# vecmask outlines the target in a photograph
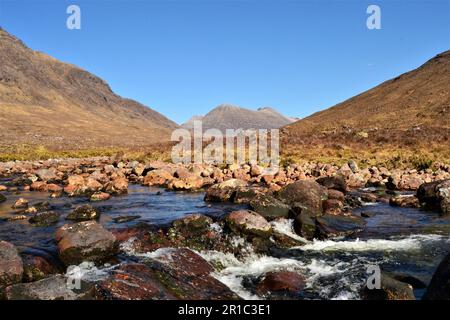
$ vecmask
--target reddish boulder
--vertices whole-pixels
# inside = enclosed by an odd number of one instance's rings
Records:
[[[56,235],[56,240],[58,244],[58,249],[61,260],[67,265],[77,265],[83,261],[102,262],[115,255],[117,251],[117,244],[115,236],[110,232],[103,228],[101,225],[94,221],[87,221],[69,225],[65,225],[58,229]]]
[[[0,297],[2,289],[8,286],[16,283],[21,282],[23,273],[23,262],[15,246],[8,242],[4,241],[0,241]]]
[[[225,219],[228,226],[233,232],[240,233],[247,235],[256,236],[267,238],[272,234],[272,228],[265,218],[255,212],[248,210],[240,210],[231,212]]]
[[[271,292],[282,292],[297,293],[305,288],[306,284],[305,278],[301,275],[296,272],[286,271],[279,271],[277,272],[269,272],[264,275],[264,279],[259,283],[256,290],[258,294],[265,294]]]

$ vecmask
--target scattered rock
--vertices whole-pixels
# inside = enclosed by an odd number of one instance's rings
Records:
[[[227,180],[218,184],[217,183],[217,187],[221,189],[230,188],[234,188],[245,187],[248,185],[247,182],[244,181],[239,179],[230,179],[228,180]]]
[[[121,266],[113,271],[111,276],[107,279],[95,285],[95,291],[94,295],[97,299],[104,300],[172,300],[177,298],[172,294],[160,283],[155,275],[150,268],[143,264],[131,263],[121,265]]]
[[[228,226],[232,231],[239,234],[240,233],[247,235],[250,235],[264,237],[266,238],[270,236],[272,232],[272,228],[265,218],[255,212],[248,210],[240,210],[238,211],[234,211],[227,215],[226,219],[225,219]]]
[[[220,185],[213,185],[206,190],[205,194],[204,201],[209,202],[222,202],[233,201],[234,197],[236,193],[236,189],[232,188],[222,188],[218,186]]]
[[[56,240],[58,244],[59,255],[65,265],[77,265],[83,261],[102,262],[115,255],[118,249],[115,236],[110,232],[104,229],[101,225],[94,221],[87,221],[69,225],[65,225],[58,229],[56,235]]]
[[[325,238],[343,236],[347,236],[364,230],[366,223],[362,218],[355,216],[329,215],[322,215],[324,216],[317,217],[316,220],[317,233],[319,238]]]
[[[5,202],[7,199],[4,195],[0,194],[0,203]]]
[[[346,193],[348,190],[347,184],[344,177],[340,175],[335,175],[337,176],[327,177],[322,177],[317,179],[316,182],[325,187],[328,189],[333,189]]]
[[[14,209],[24,209],[28,207],[28,200],[27,200],[23,198],[19,198],[14,204],[12,207]]]
[[[151,186],[156,185],[161,186],[165,186],[167,181],[171,180],[174,178],[170,173],[165,170],[161,169],[157,169],[155,170],[149,171],[145,177],[144,176],[143,184]]]
[[[256,291],[259,294],[266,294],[272,292],[280,292],[297,293],[305,288],[306,284],[305,278],[301,275],[296,272],[288,271],[279,271],[277,272],[269,272],[265,274],[263,279],[258,285]]]
[[[40,280],[48,277],[54,274],[58,271],[53,265],[44,258],[39,256],[29,255],[25,255],[22,257],[23,261],[23,269],[24,267],[23,280],[25,282],[32,282]]]
[[[141,216],[137,215],[133,215],[135,216],[121,216],[113,218],[113,221],[116,223],[124,223],[128,222],[141,218]]]
[[[292,209],[298,213],[307,210],[311,216],[318,216],[322,214],[322,201],[327,198],[327,193],[325,188],[314,181],[303,180],[299,180],[282,188],[278,193],[278,197],[284,202],[291,205]]]
[[[323,201],[323,210],[324,214],[335,215],[337,215],[342,214],[342,210],[344,206],[342,202],[340,200],[332,199],[328,199]]]
[[[100,299],[113,300],[150,300],[185,299],[198,300],[221,299],[240,299],[230,289],[210,275],[213,270],[209,263],[189,249],[162,248],[154,252],[154,259],[149,259],[143,264],[130,263],[123,265],[114,271],[111,277],[103,281],[95,286],[95,296]]]
[[[93,194],[90,199],[92,201],[105,201],[109,199],[110,198],[110,194],[109,193],[101,192],[97,192]]]
[[[418,198],[412,195],[413,196],[407,196],[399,195],[401,196],[397,196],[391,197],[389,201],[390,205],[395,206],[403,207],[418,208],[420,207],[420,204]]]
[[[417,193],[417,197],[419,201],[425,208],[430,209],[437,209],[441,211],[444,216],[450,214],[450,180],[441,180],[423,184],[418,188]]]
[[[81,205],[83,206],[79,206],[73,211],[67,215],[66,220],[70,220],[79,222],[80,221],[85,221],[99,219],[100,217],[100,212],[95,208],[94,208],[90,205]]]
[[[117,177],[117,178],[107,184],[105,188],[105,191],[111,194],[126,194],[128,191],[128,180],[124,177]]]
[[[284,218],[288,218],[290,214],[291,210],[290,206],[275,198],[270,195],[266,194],[260,194],[254,198],[250,203],[251,208],[262,216],[267,219],[274,219],[282,217]]]
[[[81,280],[80,283],[80,290],[74,289],[70,289],[70,282],[64,275],[57,275],[52,277],[47,278],[34,282],[17,284],[6,288],[5,293],[6,299],[11,300],[83,300],[92,298],[91,290],[93,286]]]
[[[173,226],[177,231],[182,233],[185,235],[194,235],[206,233],[210,228],[211,224],[213,223],[212,219],[204,215],[198,214],[192,214],[184,217],[180,219],[178,219],[173,222]]]
[[[46,211],[42,212],[39,212],[33,215],[29,220],[30,223],[36,226],[38,226],[42,227],[49,226],[55,224],[59,221],[60,215],[61,214],[51,211]]]
[[[342,192],[338,190],[333,189],[329,189],[328,192],[328,199],[332,199],[339,200],[339,201],[344,202],[345,200],[345,194]]]
[[[315,219],[305,212],[303,212],[298,215],[297,216],[294,221],[294,229],[297,234],[309,240],[311,240],[315,237],[316,233],[316,226]]]
[[[234,203],[245,204],[249,204],[257,195],[261,194],[261,191],[253,187],[241,187],[237,188],[235,193],[233,197],[233,201]]]
[[[48,169],[40,169],[35,172],[35,173],[38,178],[42,181],[47,181],[52,180],[57,178],[57,177],[54,170]]]

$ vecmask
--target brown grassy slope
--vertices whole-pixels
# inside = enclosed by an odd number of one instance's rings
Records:
[[[401,153],[412,155],[417,152],[421,152],[433,155],[436,161],[441,157],[448,162],[450,155],[450,51],[446,51],[433,58],[420,67],[414,70],[387,81],[376,87],[328,109],[314,114],[283,128],[282,133],[282,143],[285,153],[297,157],[319,157],[342,158],[354,156],[369,157],[385,157],[392,155],[396,157]]]
[[[132,100],[122,98],[113,92],[105,81],[75,66],[61,62],[45,54],[29,49],[19,40],[0,28],[0,149],[12,148],[22,145],[42,145],[55,150],[120,147],[136,147],[169,140],[171,131],[178,126],[159,113]]]

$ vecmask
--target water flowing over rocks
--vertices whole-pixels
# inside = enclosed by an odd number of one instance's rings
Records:
[[[239,299],[239,297],[223,284],[210,275],[213,271],[212,266],[204,259],[189,249],[183,248],[179,249],[169,248],[164,249],[160,249],[142,264],[126,264],[115,270],[111,277],[96,285],[95,290],[95,295],[101,299],[122,299],[126,300],[133,299],[141,300],[182,299],[192,299],[196,300],[207,299]]]
[[[351,161],[341,166],[317,163],[292,164],[276,169],[253,164],[218,166],[206,164],[180,165],[157,161],[147,162],[129,161],[123,156],[113,158],[104,157],[94,158],[0,163],[0,171],[5,179],[0,186],[0,202],[4,212],[0,223],[18,233],[29,225],[51,251],[54,246],[57,263],[34,253],[25,240],[19,243],[21,258],[13,245],[0,245],[0,255],[16,258],[0,259],[0,291],[9,299],[218,299],[259,298],[276,299],[331,298],[404,299],[415,298],[407,283],[415,276],[407,273],[403,278],[383,276],[381,292],[359,293],[359,286],[352,287],[352,293],[331,294],[336,286],[343,290],[338,277],[329,279],[352,267],[346,257],[333,261],[334,256],[341,257],[342,251],[329,249],[341,245],[345,253],[351,255],[352,250],[379,250],[384,247],[405,248],[420,248],[415,239],[389,240],[387,234],[382,234],[383,239],[357,241],[357,237],[370,237],[374,231],[371,225],[384,221],[387,231],[398,222],[386,216],[381,217],[377,209],[392,210],[392,214],[409,212],[408,221],[414,221],[416,215],[432,221],[438,209],[442,216],[448,215],[450,167],[442,166],[425,170],[389,170],[381,166],[364,168]],[[94,280],[87,278],[80,291],[57,287],[67,282],[66,267],[76,265],[84,272],[102,275]],[[427,291],[442,294],[445,272],[437,272]],[[161,210],[148,225],[148,209],[160,205]],[[185,203],[171,207],[166,203],[182,198]],[[325,248],[323,256],[315,255],[314,246]],[[443,241],[433,235],[420,241]],[[82,263],[93,263],[90,270],[84,270]],[[61,226],[66,219],[76,223]],[[420,206],[433,211],[421,211],[416,208]],[[55,230],[57,247],[52,243]],[[164,217],[165,209],[172,218]],[[352,263],[361,263],[356,256]],[[128,197],[134,198],[133,203],[127,202]],[[141,208],[149,200],[149,207]],[[418,278],[426,284],[430,280]],[[52,233],[46,240],[48,229]],[[19,205],[12,207],[21,198]]]

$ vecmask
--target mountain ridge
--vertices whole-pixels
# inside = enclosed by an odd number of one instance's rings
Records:
[[[282,128],[284,141],[287,145],[316,143],[329,144],[341,144],[345,145],[354,142],[372,144],[391,144],[403,147],[414,144],[425,144],[430,143],[427,138],[433,143],[449,143],[450,132],[450,51],[445,51],[432,58],[417,68],[386,81],[366,91],[324,110],[315,113],[294,123],[288,125]]]
[[[277,129],[293,121],[292,119],[287,117],[270,107],[263,107],[253,110],[230,104],[222,104],[210,110],[205,116],[194,116],[181,126],[185,129],[193,129],[193,120],[201,120],[203,130],[215,128],[225,132],[226,129]]]
[[[170,140],[170,132],[179,126],[161,114],[131,99],[124,98],[114,93],[106,81],[75,65],[62,62],[44,53],[30,49],[19,39],[0,28],[0,126],[5,129],[0,132],[0,145],[7,146],[13,144],[42,145],[58,149],[64,148],[117,147],[134,147]]]

